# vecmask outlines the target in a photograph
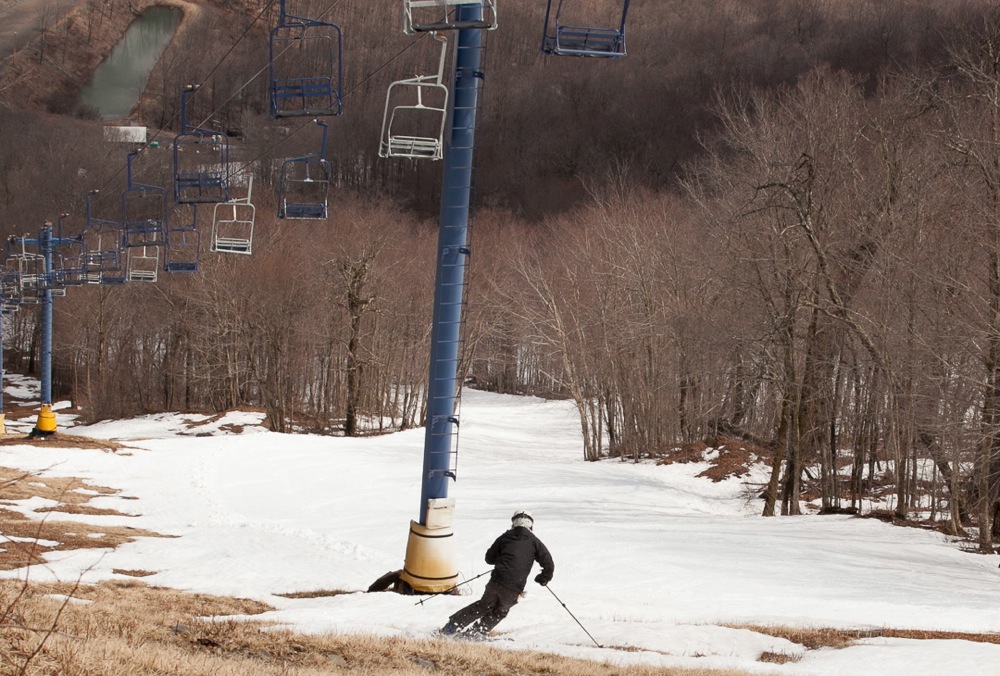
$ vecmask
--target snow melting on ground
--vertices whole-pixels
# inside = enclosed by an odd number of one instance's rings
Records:
[[[614,461],[584,463],[576,413],[569,403],[468,391],[464,392],[457,482],[452,485],[458,565],[465,580],[485,572],[484,550],[507,526],[514,509],[529,509],[557,564],[550,590],[529,583],[527,596],[498,627],[503,647],[538,650],[603,661],[793,674],[1000,674],[1000,646],[953,640],[866,639],[851,648],[812,650],[742,628],[748,624],[865,629],[896,628],[967,632],[1000,632],[1000,577],[996,558],[968,554],[942,534],[843,516],[760,518],[760,506],[739,477],[716,483],[698,477],[704,462],[661,466]],[[164,414],[71,428],[72,434],[128,441],[126,451],[29,446],[0,446],[0,465],[57,476],[76,476],[121,493],[93,498],[91,504],[136,516],[65,516],[94,524],[134,526],[177,538],[143,538],[114,550],[52,552],[47,566],[31,570],[32,580],[82,578],[85,583],[118,577],[112,569],[156,571],[144,582],[199,592],[242,596],[266,601],[277,609],[264,617],[303,632],[365,632],[379,635],[427,636],[483,590],[486,576],[469,584],[468,595],[418,599],[388,593],[362,593],[379,575],[402,567],[410,519],[417,518],[424,430],[358,439],[272,433],[261,428],[262,414],[234,412],[221,417]],[[280,594],[342,589],[357,593],[293,599]],[[763,652],[789,655],[799,661],[777,664],[757,662]],[[28,514],[40,504],[26,501],[18,507]],[[750,479],[764,481],[765,469]]]

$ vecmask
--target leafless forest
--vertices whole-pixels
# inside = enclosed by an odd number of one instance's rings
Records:
[[[719,436],[742,437],[769,449],[774,461],[764,513],[796,513],[808,482],[829,510],[857,508],[866,492],[891,484],[898,519],[927,514],[918,496],[934,494],[937,517],[956,533],[976,525],[984,552],[1000,534],[1000,4],[980,1],[884,0],[634,0],[626,58],[614,62],[540,56],[543,2],[501,2],[501,28],[487,38],[463,366],[470,385],[502,392],[571,398],[578,407],[585,458],[651,458],[682,443]],[[345,32],[346,115],[331,122],[330,155],[338,183],[328,223],[280,223],[275,219],[274,164],[313,143],[304,125],[270,120],[260,71],[267,61],[266,29],[274,8],[235,2],[205,5],[204,17],[175,40],[154,72],[139,112],[165,139],[177,125],[178,89],[187,82],[205,83],[191,103],[194,117],[212,120],[237,138],[237,161],[253,166],[258,223],[252,257],[204,253],[198,275],[161,275],[158,283],[75,288],[56,302],[56,389],[95,419],[164,410],[262,407],[274,429],[366,434],[420,425],[427,362],[440,164],[378,159],[379,126],[388,83],[435,67],[434,41],[402,35],[400,17],[366,0],[342,0],[331,11]],[[80,82],[69,77],[56,95],[30,94],[119,5],[89,1],[72,21],[55,22],[44,32],[46,59],[0,80],[0,235],[22,234],[63,210],[80,216],[86,191],[101,188],[97,209],[113,215],[123,183],[125,148],[102,141],[100,124],[75,101]],[[37,318],[25,310],[6,325],[6,367],[29,371],[37,367]],[[143,156],[143,181],[169,183],[169,150]]]

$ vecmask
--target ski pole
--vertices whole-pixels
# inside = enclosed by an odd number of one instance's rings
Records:
[[[437,593],[429,597],[426,597],[420,600],[416,605],[423,605],[425,601],[434,596],[436,596],[450,593],[462,585],[467,584],[479,578],[492,572],[492,568],[474,577],[459,583],[448,589]]]
[[[599,648],[603,648],[604,646],[597,642],[587,629],[582,624],[566,605],[555,593],[549,585],[543,585],[547,589],[548,589],[553,596],[562,606],[590,638]]]

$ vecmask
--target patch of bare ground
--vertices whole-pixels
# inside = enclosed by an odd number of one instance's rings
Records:
[[[710,463],[710,467],[698,475],[716,482],[722,481],[731,477],[739,477],[748,475],[752,466],[771,456],[770,450],[751,442],[727,437],[711,439],[711,444],[705,441],[695,442],[667,452],[658,459],[657,465],[667,465],[677,463],[706,462]]]
[[[826,648],[842,649],[854,645],[861,640],[875,638],[897,638],[917,640],[961,640],[982,643],[1000,644],[1000,633],[972,633],[884,628],[864,629],[805,628],[779,626],[743,625],[726,625],[732,628],[743,629],[790,641],[811,650]],[[757,661],[779,664],[799,661],[800,656],[781,653],[764,652]]]
[[[121,676],[142,673],[227,676],[240,674],[304,676],[349,673],[363,676],[393,674],[405,676],[432,673],[445,675],[522,676],[542,674],[572,674],[576,676],[625,676],[741,674],[737,671],[684,670],[634,666],[624,667],[525,651],[516,651],[454,641],[343,635],[309,636],[296,634],[253,618],[271,608],[257,601],[192,594],[149,586],[137,581],[106,582],[96,586],[64,584],[20,587],[10,582],[0,582],[0,615],[5,607],[16,606],[20,627],[0,626],[0,673],[18,673],[28,659],[27,674],[95,674]],[[57,627],[55,631],[38,631],[25,628]]]
[[[94,449],[114,452],[128,449],[129,448],[115,441],[73,435],[61,433],[57,433],[49,436],[32,438],[22,435],[13,435],[9,434],[0,438],[0,446],[15,445],[25,445],[69,448]]]
[[[195,430],[199,427],[217,423],[225,417],[235,411],[233,410],[222,412],[207,417],[203,420],[193,420],[189,418],[182,421],[189,430]],[[219,427],[219,430],[233,434],[240,434],[244,432],[246,426],[235,423],[227,423]],[[242,408],[240,409],[235,409],[236,412],[252,412],[265,413],[264,409],[258,408]]]
[[[35,511],[53,513],[57,512],[79,514],[129,516],[114,510],[97,508],[87,504],[94,497],[118,494],[114,489],[89,484],[77,478],[47,477],[12,469],[0,467],[0,505],[7,505],[0,508],[0,570],[11,570],[44,562],[44,555],[49,552],[96,548],[113,548],[141,537],[165,537],[156,533],[126,526],[93,526],[78,522],[61,521],[54,518],[31,518],[11,508],[19,501],[40,497],[54,502],[55,504]]]
[[[354,592],[343,590],[317,590],[313,591],[293,592],[275,595],[285,598],[294,599],[322,598],[354,593]]]
[[[111,570],[115,574],[123,575],[133,577],[148,577],[156,574],[155,571],[128,569],[121,569],[115,568]]]

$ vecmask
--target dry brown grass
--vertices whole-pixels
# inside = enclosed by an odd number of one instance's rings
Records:
[[[139,537],[163,537],[155,533],[136,528],[117,526],[93,526],[77,522],[63,521],[51,517],[40,520],[28,517],[10,508],[17,501],[38,497],[53,500],[56,504],[35,511],[53,513],[129,516],[114,510],[93,507],[87,503],[94,497],[117,494],[116,490],[89,484],[77,478],[52,478],[0,467],[0,570],[10,570],[44,562],[46,552],[98,548],[113,548]]]
[[[61,432],[53,435],[45,437],[30,438],[24,435],[8,434],[0,438],[0,445],[28,445],[67,448],[95,449],[113,452],[124,450],[129,448],[114,441],[66,434]]]
[[[29,658],[28,674],[81,674],[111,676],[142,674],[284,675],[291,676],[348,673],[361,675],[418,674],[509,676],[544,674],[570,674],[581,676],[648,676],[670,674],[700,675],[741,673],[703,670],[676,670],[648,667],[622,667],[530,652],[445,640],[420,640],[397,637],[298,635],[249,618],[234,620],[233,615],[253,616],[270,609],[264,604],[250,600],[210,596],[148,586],[138,581],[106,582],[96,586],[32,585],[26,588],[12,582],[0,582],[0,613],[16,597],[18,624],[36,629],[0,628],[0,673],[16,673]]]
[[[883,628],[863,629],[807,628],[779,626],[744,625],[726,625],[732,628],[743,629],[787,640],[800,645],[809,650],[824,648],[842,649],[854,645],[860,640],[874,638],[898,638],[918,640],[961,640],[986,643],[1000,644],[1000,633],[987,633],[979,634],[956,632]],[[800,656],[766,652],[761,655],[758,661],[779,664],[798,661]]]
[[[763,458],[770,458],[770,451],[751,442],[727,437],[722,437],[712,440],[711,448],[717,452],[714,458],[709,461],[710,467],[697,475],[718,482],[729,478],[748,475],[752,466]],[[704,462],[706,453],[711,447],[703,440],[667,452],[657,461],[657,465],[667,465],[677,463]]]

